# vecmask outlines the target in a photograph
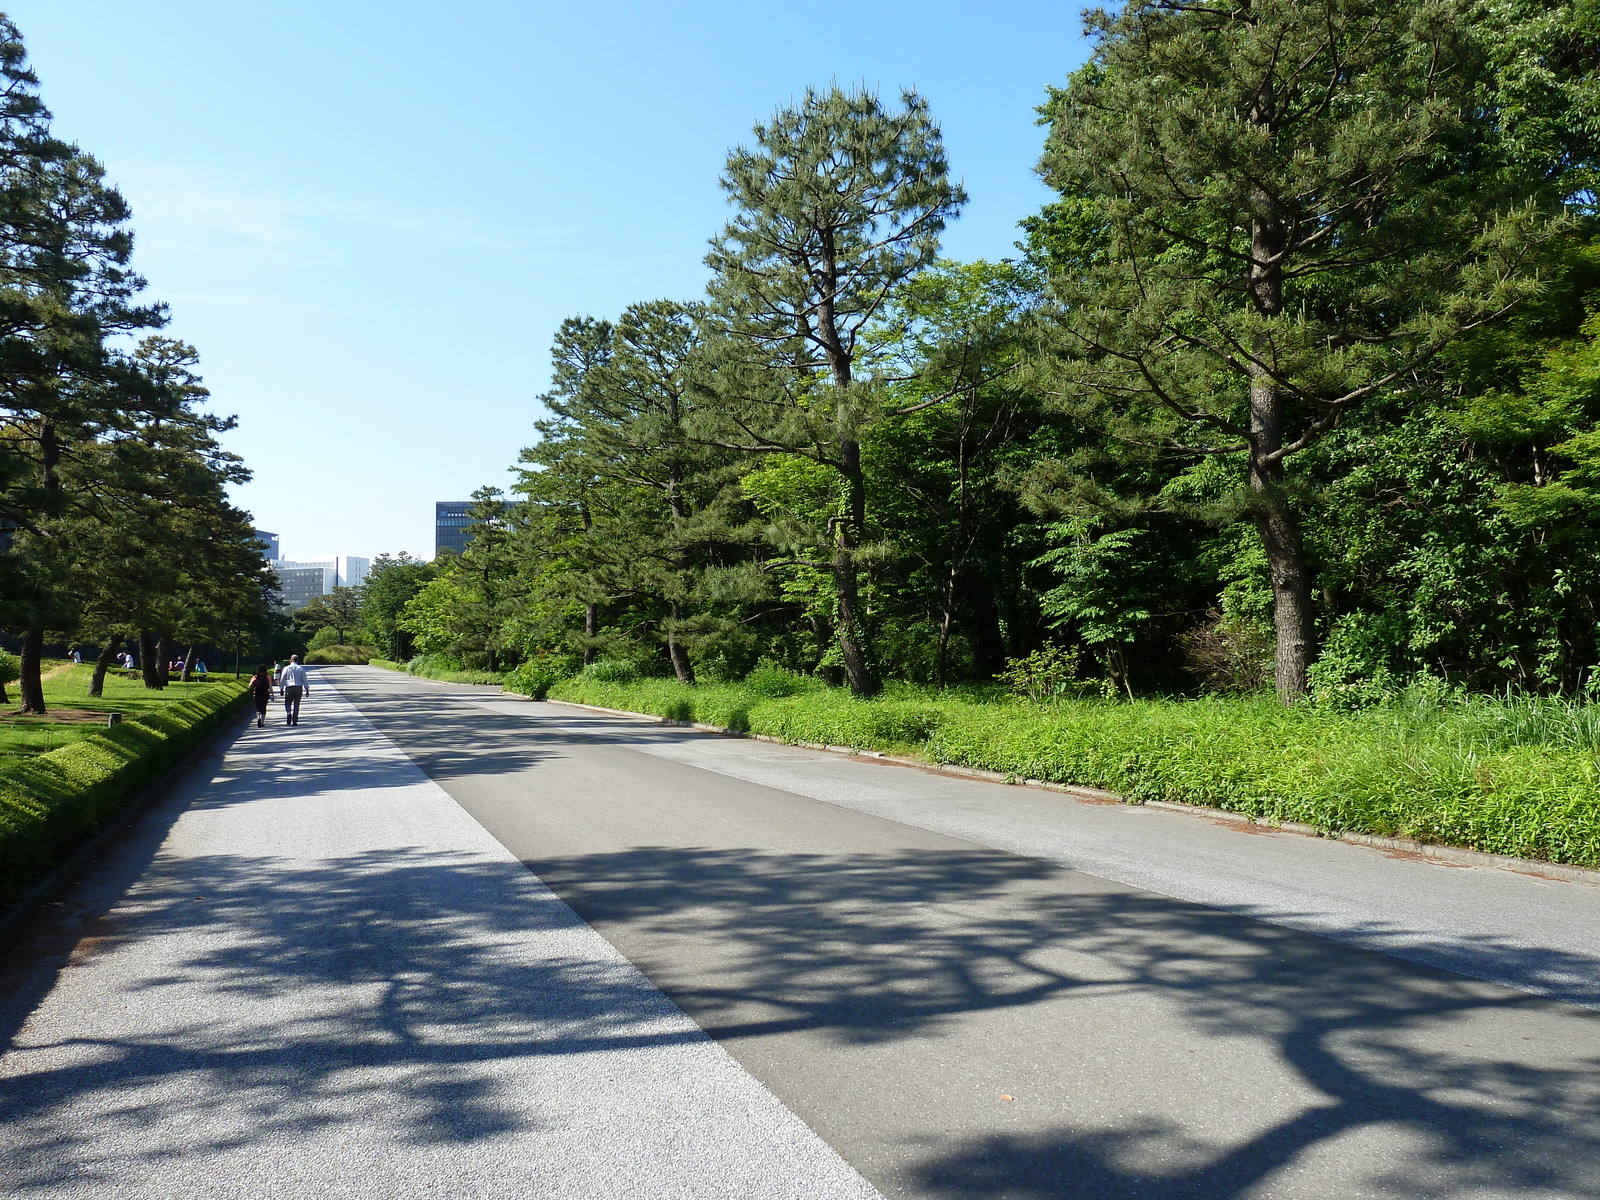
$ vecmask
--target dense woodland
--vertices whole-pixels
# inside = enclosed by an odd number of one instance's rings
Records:
[[[16,26],[0,16],[0,629],[20,644],[19,689],[25,715],[46,710],[39,669],[45,645],[71,643],[95,647],[98,655],[90,694],[96,695],[118,649],[133,645],[147,686],[164,687],[171,662],[182,658],[187,677],[198,645],[256,645],[270,624],[269,577],[247,515],[227,501],[226,486],[249,478],[247,470],[216,441],[233,423],[208,412],[195,349],[159,333],[167,319],[164,306],[143,298],[144,281],[128,267],[133,242],[128,207],[92,155],[54,136]]]
[[[1576,3],[1288,0],[1191,4],[1160,0],[1089,15],[1093,58],[1043,100],[1041,173],[1060,198],[1027,221],[1014,259],[965,263],[940,258],[939,236],[965,203],[925,100],[830,88],[779,110],[730,155],[721,180],[733,215],[711,242],[705,297],[641,301],[610,317],[573,316],[554,337],[552,385],[512,496],[479,491],[478,532],[466,553],[431,565],[386,557],[375,569],[366,608],[371,632],[391,658],[436,654],[488,669],[636,671],[695,679],[740,677],[763,659],[871,694],[890,678],[949,684],[1029,664],[1114,694],[1266,690],[1366,703],[1425,673],[1470,689],[1580,694],[1594,687],[1600,522],[1600,227],[1596,223],[1596,140],[1600,135],[1600,8]]]

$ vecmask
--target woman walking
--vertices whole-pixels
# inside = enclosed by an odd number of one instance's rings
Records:
[[[256,727],[264,727],[266,712],[272,699],[273,687],[273,672],[270,666],[262,664],[250,679],[248,684],[256,713]]]

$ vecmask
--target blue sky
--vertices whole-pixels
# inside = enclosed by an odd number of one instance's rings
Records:
[[[506,486],[519,449],[531,441],[554,328],[568,314],[612,315],[633,301],[700,294],[705,243],[728,216],[716,179],[729,146],[809,85],[866,84],[890,96],[911,85],[928,98],[972,203],[944,239],[951,258],[1011,255],[1018,221],[1048,198],[1032,171],[1042,140],[1033,109],[1085,56],[1077,5],[986,3],[528,3],[335,0],[220,3],[216,0],[16,0],[3,6],[21,28],[59,132],[99,156],[133,205],[137,264],[174,314],[170,332],[197,344],[216,409],[240,417],[228,443],[256,473],[236,497],[293,557],[404,551],[431,557],[433,501],[462,498],[483,482]]]

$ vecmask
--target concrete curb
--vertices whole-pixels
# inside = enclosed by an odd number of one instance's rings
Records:
[[[805,742],[787,742],[779,738],[706,724],[559,700],[544,702],[602,714],[646,720],[655,724],[827,752],[861,760],[913,768],[933,773],[1054,792],[1086,804],[1120,803],[1201,817],[1206,819],[1367,846],[1400,857],[1427,859],[1444,865],[1493,868],[1546,879],[1600,887],[1600,870],[1572,866],[1351,831],[1334,831],[1298,822],[1276,822],[1218,808],[1165,801],[1131,801],[1106,790],[1009,776],[1001,772],[926,761],[853,748]]]

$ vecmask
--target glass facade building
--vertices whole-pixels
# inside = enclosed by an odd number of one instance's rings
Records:
[[[459,554],[465,550],[470,538],[470,528],[473,522],[470,513],[474,501],[436,501],[435,558],[446,552]],[[508,513],[524,502],[519,500],[513,501],[503,501],[503,510]]]

